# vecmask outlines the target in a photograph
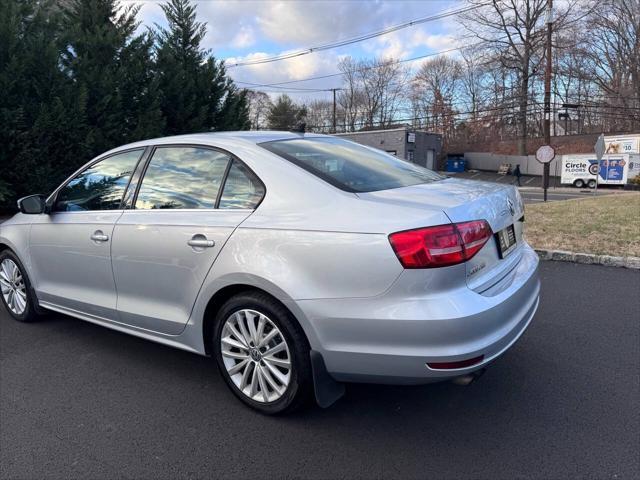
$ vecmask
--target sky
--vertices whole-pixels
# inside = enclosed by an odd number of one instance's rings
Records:
[[[375,57],[390,57],[402,59],[438,52],[459,46],[462,29],[455,16],[420,24],[354,44],[285,60],[257,65],[232,67],[234,63],[267,57],[304,49],[377,31],[412,20],[464,7],[462,0],[371,0],[277,1],[231,0],[225,1],[205,0],[196,2],[198,19],[207,23],[207,33],[203,44],[215,57],[226,61],[229,75],[242,87],[249,87],[246,83],[265,84],[304,79],[338,72],[337,65],[341,57],[350,56],[356,59],[369,59]],[[139,18],[143,26],[166,25],[159,1],[136,1],[128,2],[141,4]],[[323,79],[290,84],[282,87],[306,89],[324,89],[340,87],[341,77]],[[310,98],[329,98],[331,92],[285,91],[295,99],[303,101]],[[269,92],[273,96],[283,88],[265,87],[258,89]]]

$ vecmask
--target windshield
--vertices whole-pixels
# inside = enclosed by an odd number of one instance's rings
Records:
[[[264,148],[286,159],[312,173],[340,189],[351,192],[367,192],[391,189],[432,182],[446,178],[433,171],[398,158],[384,152],[371,149],[343,139],[327,137],[313,137],[297,139],[272,141],[259,144]]]

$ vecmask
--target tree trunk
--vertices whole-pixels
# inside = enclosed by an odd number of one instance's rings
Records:
[[[519,116],[520,134],[518,141],[518,155],[527,155],[526,147],[527,143],[527,118],[528,96],[528,86],[529,82],[528,75],[523,75],[520,86],[519,111],[518,118]]]
[[[528,93],[530,74],[530,57],[529,34],[527,31],[522,61],[521,77],[519,97],[519,117],[520,131],[521,135],[518,141],[518,155],[527,155],[527,132],[528,134],[527,123]]]

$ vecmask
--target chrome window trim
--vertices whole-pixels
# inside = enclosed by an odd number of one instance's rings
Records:
[[[166,213],[175,212],[186,212],[195,213],[202,212],[206,213],[223,212],[235,211],[236,212],[253,212],[255,209],[234,209],[226,208],[222,209],[210,208],[205,209],[144,209],[146,210],[126,209],[122,211],[126,212],[138,212],[142,213],[157,212],[168,212]]]
[[[136,211],[134,207],[137,200],[138,193],[150,162],[156,149],[166,147],[179,147],[204,148],[224,153],[230,157],[221,185],[216,201],[216,208],[210,209],[169,209],[163,210],[157,209],[153,211],[193,212],[214,211],[255,211],[266,197],[267,189],[266,185],[253,169],[233,153],[225,149],[207,144],[187,143],[172,143],[168,144],[162,144],[142,145],[99,155],[86,164],[79,168],[72,174],[47,197],[46,203],[51,209],[55,203],[59,191],[66,186],[78,175],[99,162],[113,156],[137,150],[143,151],[129,180],[121,201],[120,209],[108,210],[88,210],[71,212],[67,211],[49,212],[51,214],[71,213],[76,214],[123,211]],[[263,196],[253,209],[237,209],[229,208],[221,209],[217,208],[233,161],[237,161],[250,171],[260,183],[264,190]],[[135,192],[129,205],[124,204],[130,189],[132,180],[139,170],[141,173],[135,184]],[[152,211],[150,210],[138,210],[142,211]]]
[[[57,199],[58,193],[80,174],[100,162],[114,156],[138,150],[142,151],[140,156],[128,181],[121,200],[120,205],[122,208],[122,203],[125,198],[129,188],[131,181],[142,161],[145,160],[145,156],[148,152],[149,146],[139,146],[100,155],[89,161],[89,162],[78,169],[71,175],[48,196],[45,202],[48,208],[53,208]],[[74,213],[97,212],[116,211],[120,209],[115,209],[111,210],[88,210]],[[71,213],[73,212],[59,212],[51,211],[48,213]]]
[[[142,213],[155,212],[186,212],[195,213],[202,212],[206,213],[223,212],[253,212],[255,209],[236,209],[228,208],[218,209],[214,208],[200,209],[157,209],[137,210],[125,208],[126,209],[102,210],[67,211],[51,212],[50,215],[68,214],[72,214],[76,215],[81,214],[94,214],[106,212],[138,212]]]
[[[225,149],[211,145],[192,143],[171,143],[167,144],[158,144],[149,146],[150,152],[146,157],[141,176],[137,183],[136,190],[130,205],[126,210],[151,212],[149,211],[185,211],[200,212],[209,210],[214,211],[226,210],[227,211],[255,211],[260,205],[266,196],[267,192],[267,188],[265,184],[262,180],[249,166],[233,153]],[[227,155],[230,159],[225,169],[218,193],[216,199],[215,208],[211,209],[158,209],[136,210],[135,208],[140,188],[146,175],[148,167],[153,158],[155,151],[159,148],[166,148],[164,147],[193,148],[202,148],[212,150]],[[253,174],[263,187],[264,193],[253,209],[218,209],[220,199],[226,183],[229,172],[234,161],[237,161]]]

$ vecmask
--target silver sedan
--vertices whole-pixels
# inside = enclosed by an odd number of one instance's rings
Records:
[[[114,149],[90,161],[48,196],[35,195],[19,200],[20,213],[0,226],[0,280],[3,304],[17,321],[32,321],[52,310],[133,335],[214,358],[228,386],[243,402],[267,414],[293,409],[312,397],[326,407],[342,395],[344,382],[419,384],[450,379],[470,380],[517,341],[533,318],[539,299],[538,258],[523,238],[524,206],[515,187],[448,178],[385,153],[330,136],[281,132],[230,132],[187,135],[144,141]]]

